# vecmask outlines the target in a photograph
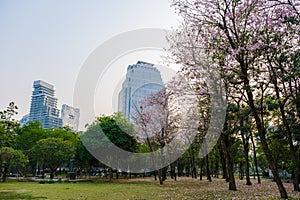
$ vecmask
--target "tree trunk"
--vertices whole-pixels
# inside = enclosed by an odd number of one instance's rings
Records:
[[[239,166],[239,179],[242,180],[243,180],[243,173],[242,164],[240,161]]]
[[[162,168],[162,181],[165,181],[167,178],[167,167],[163,167],[165,168]]]
[[[224,153],[224,151],[222,147],[222,142],[220,141],[218,145],[219,154],[220,154],[222,168],[223,174],[223,179],[226,179],[227,183],[228,181],[228,176],[226,164],[226,153]]]
[[[177,179],[178,167],[175,167],[174,165],[174,180],[177,181]]]
[[[206,164],[207,179],[210,183],[212,181],[211,176],[209,165],[209,160],[208,153],[205,158]]]
[[[201,163],[200,170],[200,180],[204,179],[203,178],[203,168],[204,164],[204,160],[203,158]]]
[[[193,178],[197,179],[197,173],[195,161],[195,156],[193,152],[192,153],[192,163],[191,167],[192,175]]]
[[[45,177],[45,168],[43,164],[42,166],[42,179],[46,178]]]
[[[7,163],[4,163],[3,166],[3,171],[2,178],[2,182],[6,182],[7,174],[8,170]]]
[[[171,178],[174,179],[175,182],[177,179],[177,178],[176,175],[177,177],[176,173],[177,169],[176,171],[176,167],[175,163],[173,163],[170,165],[171,169]]]
[[[258,184],[261,184],[260,176],[259,174],[257,160],[256,153],[256,149],[252,133],[250,130],[250,136],[253,148],[254,159],[255,169],[258,179]]]
[[[215,178],[219,178],[219,161],[217,158],[215,161]]]
[[[113,174],[112,168],[109,168],[109,182],[112,182]]]
[[[237,191],[234,175],[234,166],[232,158],[230,152],[230,146],[229,135],[227,134],[222,133],[222,137],[224,142],[226,152],[227,164],[228,168],[228,172],[229,190]],[[227,122],[225,122],[224,129],[225,130],[227,130]]]
[[[274,86],[275,91],[276,95],[276,99],[278,102],[280,110],[280,112],[283,124],[286,130],[286,134],[287,136],[288,142],[290,149],[291,156],[293,163],[293,170],[294,176],[293,181],[294,191],[300,191],[299,184],[299,173],[300,165],[297,159],[295,148],[293,143],[292,134],[290,128],[289,123],[286,117],[285,113],[284,102],[282,102],[279,89],[277,78],[278,78],[278,75],[273,67],[271,59],[268,56],[269,66],[269,70],[271,71],[271,75],[270,75],[272,83]],[[282,69],[281,67],[281,71],[283,71]]]
[[[252,185],[250,178],[250,173],[249,169],[250,171],[249,157],[248,152],[243,153],[245,154],[246,170],[245,168],[246,172],[245,170],[246,174],[246,185]]]
[[[53,179],[54,177],[55,169],[50,168],[50,172],[51,170],[50,175],[50,179]]]
[[[288,120],[286,119],[284,107],[280,100],[281,99],[278,99],[280,105],[280,109],[281,115],[283,121],[284,127],[285,125],[286,133],[290,149],[290,152],[293,163],[293,171],[294,175],[293,182],[294,191],[300,191],[299,184],[299,171],[300,167],[299,166],[299,162],[297,162],[297,158],[295,148],[293,142],[292,135],[289,124],[288,125]],[[277,95],[279,96],[278,91],[275,93],[278,93]],[[278,89],[279,88],[275,87],[276,88]],[[276,97],[279,98],[281,98],[280,97]]]
[[[170,173],[171,179],[174,179],[174,174],[175,170],[174,167],[174,163],[171,163],[170,166]]]
[[[243,150],[245,161],[246,167],[245,171],[246,169],[246,185],[252,185],[252,184],[250,180],[250,175],[249,168],[250,170],[249,159],[249,136],[247,132],[241,130],[241,135],[243,144],[243,148],[244,152]],[[240,120],[240,126],[243,127],[244,127],[244,121],[242,120]]]
[[[26,164],[24,171],[24,178],[27,178],[28,166]]]
[[[164,184],[163,183],[162,173],[162,169],[159,169],[158,172],[158,177],[160,185]]]
[[[288,197],[286,190],[279,176],[277,168],[275,164],[267,143],[266,138],[266,131],[264,127],[262,126],[262,122],[260,118],[256,107],[255,107],[253,95],[250,87],[247,73],[246,69],[242,67],[242,73],[241,78],[243,78],[244,84],[248,98],[248,103],[251,110],[256,123],[257,130],[261,141],[262,147],[264,152],[270,168],[272,172],[278,188],[280,193],[281,198],[283,198],[287,199]]]

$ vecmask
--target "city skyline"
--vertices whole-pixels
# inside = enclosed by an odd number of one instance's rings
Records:
[[[80,114],[80,109],[70,106],[66,104],[63,104],[60,111],[57,107],[58,98],[56,98],[55,93],[54,85],[48,83],[42,80],[37,80],[33,82],[33,88],[31,99],[30,112],[26,114],[21,118],[20,123],[21,127],[29,122],[38,121],[41,123],[43,128],[64,127],[69,127],[73,132],[78,130]]]
[[[68,125],[72,130],[77,131],[83,131],[86,130],[79,126],[79,122],[83,122],[82,123],[81,125],[85,125],[87,123],[91,123],[92,121],[79,120],[80,114],[79,112],[80,108],[75,108],[74,105],[68,105],[65,103],[61,101],[59,96],[54,97],[54,93],[56,93],[56,91],[57,87],[52,84],[47,82],[43,80],[35,80],[33,83],[34,86],[40,84],[41,84],[50,88],[47,90],[51,90],[51,94],[55,100],[55,105],[59,105],[58,101],[63,106],[57,106],[57,107],[62,109],[56,109],[58,114],[57,115],[58,117],[62,119],[62,126]],[[163,66],[143,61],[134,61],[138,64],[131,64],[126,66],[125,68],[128,73],[130,67],[131,65],[131,68],[137,65],[143,65],[147,67],[147,66],[152,68],[159,73],[159,79],[161,80],[156,80],[156,82],[159,81],[158,85],[160,85],[163,87],[164,83],[166,83],[171,80],[171,78],[176,74],[175,70],[170,70],[170,68]],[[19,120],[21,124],[22,125],[23,125],[30,121],[34,121],[29,119],[30,115],[29,117],[30,112],[23,114]],[[70,114],[76,117],[72,119],[74,120],[65,119],[64,123],[63,116],[63,109],[69,110],[67,113],[66,118]],[[105,113],[101,112],[97,113],[97,117],[103,114],[111,114],[114,112],[119,112],[118,106],[117,108],[112,105],[111,109],[114,109],[109,113]],[[120,101],[118,100],[120,99],[116,98],[115,99],[111,101]],[[98,102],[98,105],[103,103],[102,102]],[[118,95],[120,91],[121,93],[121,89],[120,87],[119,90]],[[119,66],[120,68],[125,67],[123,66]],[[34,90],[30,92],[33,94]],[[125,76],[129,76],[126,73]],[[137,90],[140,88],[134,88]],[[143,85],[142,84],[140,89],[141,89]],[[116,89],[118,92],[118,87]],[[70,112],[70,107],[72,111]],[[146,75],[144,76],[148,76],[150,75]],[[119,102],[116,103],[119,104]],[[162,74],[160,73],[163,72]],[[125,78],[124,81],[126,80]],[[55,91],[54,89],[55,86]]]
[[[47,1],[38,2],[34,1],[18,2],[4,0],[0,2],[0,24],[2,28],[0,35],[0,56],[1,74],[3,74],[3,82],[9,84],[1,84],[0,89],[2,96],[0,100],[0,110],[5,109],[10,101],[14,101],[19,108],[19,113],[15,118],[19,121],[25,114],[29,113],[30,105],[31,85],[34,80],[43,80],[56,86],[56,94],[59,98],[58,105],[60,109],[63,103],[73,106],[73,93],[75,82],[83,62],[87,59],[88,55],[98,46],[115,35],[128,31],[143,28],[157,28],[170,29],[178,24],[178,19],[175,13],[169,6],[169,2],[165,1],[157,0],[149,2],[142,2],[134,0],[123,2],[112,1],[108,2],[104,1],[88,1],[84,5],[77,1]],[[160,59],[157,52],[152,53],[152,55],[141,56],[135,54],[135,60],[141,59],[156,63],[160,63]],[[121,62],[125,69],[119,73],[125,75],[126,71],[126,66],[132,62],[132,58],[126,58]],[[98,113],[110,113],[105,103]],[[114,90],[114,88],[107,88],[107,90]],[[114,6],[117,2],[118,7]]]

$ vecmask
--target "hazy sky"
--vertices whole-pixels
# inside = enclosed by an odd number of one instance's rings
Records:
[[[89,0],[85,1],[69,0],[34,0],[19,1],[13,0],[0,0],[0,70],[1,74],[0,95],[0,110],[4,110],[10,101],[14,101],[19,107],[19,115],[15,118],[19,119],[25,114],[29,112],[33,81],[41,79],[54,85],[60,110],[62,103],[73,105],[73,91],[77,76],[83,63],[94,49],[107,40],[114,36],[124,32],[142,28],[157,28],[170,29],[177,26],[179,19],[172,9],[168,0],[128,0],[124,1],[116,0]],[[147,56],[151,55],[156,56],[153,52],[144,57],[139,55],[130,55],[126,61],[115,62],[121,65],[124,63],[123,73],[125,73],[127,65],[134,61],[148,59]],[[111,111],[101,106],[95,109],[99,114]]]

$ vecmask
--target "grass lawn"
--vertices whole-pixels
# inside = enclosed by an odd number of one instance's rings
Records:
[[[276,199],[280,196],[277,191],[276,184],[272,181],[263,179],[263,183],[260,185],[256,184],[256,180],[253,180],[253,186],[246,186],[244,181],[237,180],[238,191],[228,191],[228,185],[223,179],[213,179],[213,182],[194,180],[190,178],[180,178],[176,182],[169,179],[161,186],[151,178],[147,178],[145,179],[132,179],[128,180],[124,179],[119,180],[115,180],[111,183],[102,180],[102,181],[90,183],[66,183],[40,184],[36,182],[22,182],[10,181],[6,183],[0,183],[0,199],[50,199],[57,200],[78,199],[97,200],[101,199],[116,200],[124,200],[128,199],[132,200],[161,199],[167,200],[176,199]],[[286,183],[285,185],[288,191],[288,194],[295,199],[300,199],[300,192],[292,192],[292,183]]]

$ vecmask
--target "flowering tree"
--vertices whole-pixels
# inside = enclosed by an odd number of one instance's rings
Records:
[[[276,11],[275,9],[276,17],[280,18],[281,23],[274,29],[271,23],[268,24],[269,28],[265,30],[262,36],[266,44],[264,51],[264,58],[263,63],[267,68],[268,74],[268,78],[270,81],[270,87],[274,93],[269,95],[275,97],[279,112],[279,117],[284,128],[286,138],[290,148],[291,157],[293,162],[293,172],[294,176],[293,183],[295,191],[300,191],[299,185],[300,171],[300,161],[297,157],[296,149],[294,146],[293,135],[296,131],[292,128],[299,125],[299,114],[297,117],[297,106],[299,110],[299,106],[300,90],[300,79],[299,72],[300,74],[299,63],[299,35],[300,31],[299,26],[299,13],[296,7],[300,5],[292,2],[293,1],[275,1]],[[288,12],[288,13],[281,17],[281,11],[286,11]],[[290,8],[291,12],[286,10],[286,7]]]
[[[263,89],[268,87],[270,80],[265,74],[275,74],[270,72],[270,61],[267,55],[278,58],[284,56],[288,58],[296,54],[299,50],[299,3],[295,0],[273,0],[269,1],[265,0],[239,0],[174,0],[173,5],[179,14],[183,19],[183,25],[170,40],[172,44],[170,50],[175,59],[180,63],[185,65],[188,71],[192,71],[199,64],[195,61],[199,60],[199,52],[204,50],[206,55],[214,61],[227,84],[236,86],[244,91],[246,101],[250,108],[255,121],[257,130],[262,144],[263,149],[273,174],[282,198],[287,198],[287,193],[280,179],[266,140],[266,130],[263,124],[263,119],[257,106],[259,93],[254,92],[258,85],[262,87],[264,92],[271,92],[273,91]],[[277,59],[272,59],[271,62],[275,64]],[[294,181],[294,189],[297,190],[296,186]],[[274,49],[280,49],[280,51],[274,51]]]
[[[150,95],[144,99],[141,100],[140,104],[135,106],[135,113],[134,118],[136,123],[137,131],[139,134],[139,139],[147,144],[151,152],[156,152],[157,156],[153,157],[159,158],[154,165],[160,165],[156,169],[160,169],[175,161],[187,150],[198,133],[199,123],[199,107],[197,98],[197,94],[190,83],[186,80],[184,76],[176,75],[171,81],[166,84],[165,88],[156,93]],[[165,179],[160,177],[162,174],[161,170],[158,170],[161,183]],[[152,158],[152,162],[154,162],[155,158]]]
[[[139,139],[147,144],[151,152],[153,152],[158,149],[160,149],[159,153],[161,158],[164,159],[165,158],[164,154],[166,153],[163,149],[166,145],[168,143],[174,139],[179,127],[179,122],[181,117],[175,104],[171,102],[173,99],[173,93],[165,88],[156,93],[151,94],[144,99],[142,99],[139,106],[135,105],[135,112],[134,117],[136,124],[137,130],[139,133]],[[161,185],[166,177],[164,169],[158,169],[158,177]],[[166,163],[163,159],[162,163]],[[159,163],[155,163],[156,166]]]

